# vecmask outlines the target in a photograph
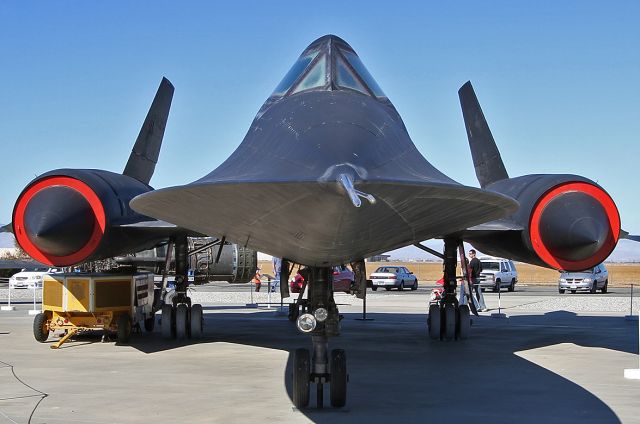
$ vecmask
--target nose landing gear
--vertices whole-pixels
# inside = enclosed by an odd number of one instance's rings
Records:
[[[309,271],[309,312],[299,316],[296,322],[298,329],[302,332],[311,334],[313,349],[313,355],[306,349],[296,349],[293,358],[293,403],[298,408],[308,407],[310,399],[311,384],[316,384],[316,404],[319,409],[324,407],[324,384],[330,384],[330,405],[337,408],[344,407],[346,403],[348,377],[346,355],[344,349],[333,349],[329,355],[328,341],[330,337],[339,335],[340,319],[337,307],[333,298],[331,269],[326,267],[312,267]]]

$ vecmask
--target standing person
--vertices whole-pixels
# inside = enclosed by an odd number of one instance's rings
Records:
[[[468,268],[470,276],[471,284],[475,291],[478,308],[478,311],[486,310],[484,299],[479,283],[478,279],[482,271],[482,265],[480,261],[476,258],[476,251],[472,248],[469,252],[469,263]]]
[[[261,279],[260,268],[258,267],[252,281],[255,285],[255,292],[259,292],[261,287]]]
[[[276,292],[276,288],[277,289],[279,290],[281,271],[282,259],[274,256],[272,259],[273,270],[274,276],[274,280],[272,284],[271,289],[272,292]]]

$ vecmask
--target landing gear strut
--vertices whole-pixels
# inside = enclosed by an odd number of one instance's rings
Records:
[[[454,239],[445,239],[444,256],[443,254],[444,266],[444,293],[440,301],[429,305],[428,330],[431,339],[450,340],[466,339],[469,334],[471,324],[469,304],[464,304],[460,305],[456,295],[456,289],[457,285],[456,276],[456,268],[457,264],[456,251],[459,250],[461,257],[461,263],[465,264],[464,251],[462,245],[462,241]],[[466,266],[463,265],[463,274],[466,278]],[[464,291],[464,286],[460,288]]]
[[[313,347],[312,353],[307,349],[297,349],[294,354],[293,361],[293,402],[296,407],[303,408],[309,406],[311,383],[316,385],[317,408],[322,408],[324,404],[324,384],[330,384],[330,403],[332,407],[342,407],[346,404],[348,376],[345,351],[341,349],[334,349],[329,353],[328,342],[330,337],[339,335],[340,329],[340,318],[337,307],[333,298],[331,268],[325,267],[310,267],[309,272],[308,285],[309,301],[308,312],[301,315],[297,318],[296,325],[300,331],[311,335]]]
[[[172,298],[171,304],[166,303],[162,305],[161,313],[162,315],[162,335],[166,338],[175,338],[179,339],[194,338],[194,339],[201,338],[203,333],[203,310],[200,304],[192,304],[190,297],[187,296],[188,274],[187,249],[188,249],[187,238],[186,236],[177,236],[174,241],[175,243],[176,263],[175,294]]]

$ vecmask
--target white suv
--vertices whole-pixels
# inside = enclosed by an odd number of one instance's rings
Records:
[[[43,285],[44,275],[63,272],[62,270],[55,268],[41,268],[31,271],[25,271],[24,269],[10,277],[9,282],[9,288],[11,289],[42,288]]]
[[[513,292],[518,279],[518,275],[513,261],[504,258],[488,257],[481,257],[479,259],[482,265],[482,271],[479,278],[480,288],[491,288],[494,292],[498,292],[502,288],[508,288],[508,291]]]

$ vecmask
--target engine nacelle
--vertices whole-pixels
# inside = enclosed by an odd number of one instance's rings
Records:
[[[32,258],[45,264],[56,266],[68,266],[92,260],[102,259],[124,253],[138,251],[152,247],[168,236],[147,229],[125,226],[152,219],[134,212],[129,206],[129,201],[135,196],[150,191],[151,187],[131,177],[102,170],[86,169],[82,170],[62,169],[46,173],[32,181],[21,193],[14,207],[13,216],[14,233],[19,244]]]
[[[195,284],[211,281],[226,281],[233,284],[249,283],[255,275],[258,264],[256,251],[237,244],[225,243],[220,254],[218,263],[215,262],[220,248],[219,244],[211,245],[217,238],[205,237],[188,237],[188,251],[189,270],[194,272]],[[115,257],[115,262],[121,266],[134,266],[140,269],[145,269],[156,274],[162,274],[166,263],[167,245],[163,244],[152,249],[134,253],[126,256]],[[175,253],[171,253],[170,271],[175,271]]]
[[[616,246],[620,233],[620,218],[616,205],[606,191],[594,182],[586,178],[574,175],[529,175],[497,181],[484,188],[510,196],[519,201],[520,207],[516,213],[505,220],[521,228],[513,231],[481,231],[472,235],[466,239],[484,252],[562,270],[577,271],[593,267],[606,259]]]

